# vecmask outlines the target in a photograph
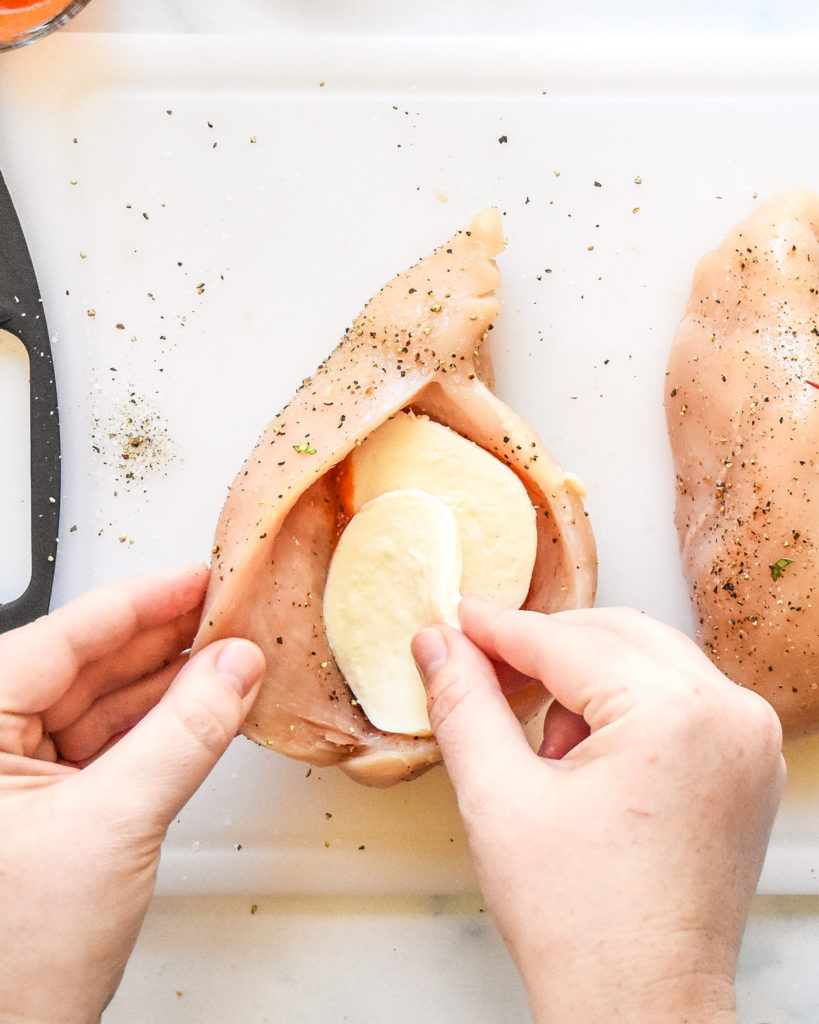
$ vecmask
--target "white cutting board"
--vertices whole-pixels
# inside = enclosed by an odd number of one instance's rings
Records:
[[[562,464],[584,478],[600,556],[600,603],[629,603],[687,630],[690,622],[672,524],[673,481],[662,410],[664,364],[697,259],[768,194],[798,183],[819,188],[819,71],[808,46],[792,41],[715,45],[696,54],[652,43],[503,40],[87,36],[55,36],[0,61],[0,161],[31,246],[54,342],[63,436],[63,513],[54,602],[142,569],[209,557],[212,533],[227,486],[264,425],[333,346],[372,292],[490,204],[503,210],[509,246],[501,258],[503,313],[492,337],[500,396],[537,427]],[[240,739],[171,829],[159,880],[162,892],[458,893],[476,886],[453,796],[443,770],[385,792],[364,790],[336,771],[307,769]],[[803,742],[787,751],[792,774],[762,879],[762,892],[819,892],[819,743]]]

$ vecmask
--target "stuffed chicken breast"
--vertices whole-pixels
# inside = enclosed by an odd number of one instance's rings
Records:
[[[726,676],[765,695],[778,712],[787,736],[814,731],[819,727],[819,603],[815,594],[819,529],[819,340],[819,197],[802,189],[773,197],[730,233],[720,247],[706,256],[696,270],[688,307],[675,339],[668,367],[665,402],[677,479],[676,515],[683,565],[695,610],[696,636]]]
[[[492,394],[487,336],[499,311],[497,255],[504,246],[499,213],[490,209],[407,272],[395,277],[372,299],[333,352],[270,423],[232,485],[216,531],[211,579],[196,646],[234,634],[255,640],[267,654],[266,678],[243,732],[265,747],[317,765],[337,764],[359,782],[380,786],[413,777],[441,759],[416,700],[407,717],[389,717],[389,700],[376,695],[374,704],[388,726],[374,726],[341,670],[333,648],[343,646],[351,674],[367,671],[368,636],[379,665],[389,665],[389,638],[420,625],[383,618],[412,603],[419,617],[446,618],[441,601],[452,603],[462,567],[481,561],[474,553],[485,548],[495,567],[516,561],[510,552],[530,549],[528,568],[515,567],[502,585],[527,607],[548,611],[592,604],[596,581],[595,545],[576,478],[563,472],[534,431]],[[541,708],[548,695],[534,681],[509,697],[522,720]],[[419,572],[440,574],[419,590],[406,558],[415,557]],[[474,488],[458,482],[480,480],[486,470],[485,500],[476,499]],[[324,597],[332,603],[332,647],[324,614]],[[379,688],[378,668],[366,683],[367,699]],[[507,477],[497,484],[485,459]],[[391,446],[401,444],[400,454],[384,463]],[[505,552],[499,545],[510,530],[513,543]],[[429,472],[433,451],[443,467]],[[479,530],[477,543],[469,532],[477,520]],[[424,604],[432,593],[439,604]]]

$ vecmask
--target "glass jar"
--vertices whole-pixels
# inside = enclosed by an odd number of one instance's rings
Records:
[[[0,51],[7,50],[28,44],[57,29],[84,8],[91,0],[0,0]]]

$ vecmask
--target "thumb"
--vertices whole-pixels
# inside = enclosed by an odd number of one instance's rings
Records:
[[[521,726],[505,699],[492,664],[483,652],[458,630],[445,626],[423,628],[413,640],[412,651],[427,692],[430,723],[439,745],[452,782],[460,797],[470,794],[476,797],[494,787],[506,785],[510,774],[517,770],[516,760],[523,765],[532,752]]]
[[[264,670],[264,657],[257,646],[246,640],[231,639],[213,643],[193,656],[178,674],[161,700],[142,720],[105,754],[82,772],[84,778],[92,777],[96,783],[98,799],[110,798],[112,807],[120,807],[147,827],[156,826],[162,833],[204,780],[237,733],[255,698]]]

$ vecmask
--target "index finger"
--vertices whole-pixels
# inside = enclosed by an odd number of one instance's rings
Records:
[[[69,687],[83,668],[127,644],[143,631],[168,623],[195,607],[201,600],[208,580],[208,569],[203,563],[188,567],[144,573],[131,579],[98,588],[30,624],[0,636],[0,708],[15,714],[37,713],[52,705]]]
[[[536,677],[563,706],[592,723],[596,710],[607,708],[605,718],[615,717],[638,700],[667,700],[667,690],[694,673],[699,682],[721,680],[724,686],[727,682],[687,637],[630,609],[595,609],[562,612],[551,615],[505,609],[488,601],[469,599],[462,601],[459,615],[463,632],[491,658],[502,659],[523,673]],[[662,668],[662,686],[658,686],[658,668]]]

